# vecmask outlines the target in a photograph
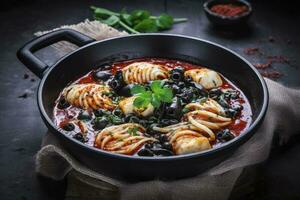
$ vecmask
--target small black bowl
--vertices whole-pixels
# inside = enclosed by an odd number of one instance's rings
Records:
[[[205,2],[203,6],[207,17],[213,24],[220,26],[226,26],[241,25],[246,23],[252,13],[252,7],[250,3],[244,0],[210,0],[206,2]],[[234,16],[228,16],[220,15],[212,11],[211,12],[211,7],[219,4],[228,4],[243,5],[247,6],[248,10],[240,15]]]

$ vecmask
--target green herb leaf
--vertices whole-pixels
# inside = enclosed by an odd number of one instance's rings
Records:
[[[134,106],[138,108],[142,108],[147,107],[150,102],[151,101],[147,101],[149,100],[142,97],[139,97],[135,98],[135,99],[133,103]]]
[[[150,86],[152,91],[156,93],[161,93],[162,91],[162,81],[158,80],[154,80],[151,84]]]
[[[131,17],[132,16],[125,11],[127,10],[123,8],[120,14],[120,19],[125,23],[130,26],[132,26]]]
[[[130,128],[126,131],[131,135],[134,136],[138,136],[137,131],[138,131],[138,127],[132,127],[134,128]]]
[[[161,101],[169,103],[172,102],[173,94],[172,89],[170,88],[163,88],[163,92],[161,94],[160,92],[160,97]]]
[[[134,29],[137,31],[145,33],[150,32],[157,32],[158,30],[158,28],[156,24],[155,20],[151,19],[144,19],[134,26]]]
[[[187,21],[187,18],[174,18],[171,16],[166,14],[162,14],[159,16],[151,16],[150,12],[146,10],[135,10],[129,14],[123,8],[120,13],[114,12],[110,10],[103,8],[92,6],[90,7],[92,10],[94,15],[94,19],[115,27],[121,27],[130,33],[135,34],[142,32],[156,32],[159,30],[163,30],[170,29],[174,23],[184,22]]]
[[[119,24],[119,25],[126,29],[127,31],[133,34],[136,34],[141,33],[137,31],[132,28],[122,21],[120,19]]]
[[[132,23],[130,19],[130,15],[125,13],[124,13],[120,15],[121,20],[127,24],[127,25],[132,26]]]
[[[93,6],[89,7],[92,9],[94,13],[94,17],[99,18],[107,18],[111,16],[112,15],[118,15],[118,13],[113,12],[107,9],[102,8],[98,7]]]
[[[139,93],[137,99],[136,97],[133,103],[134,106],[138,108],[145,108],[151,103],[152,95],[151,91],[144,91],[146,92]]]
[[[130,90],[132,95],[134,95],[145,92],[146,91],[144,87],[140,85],[134,85]]]
[[[149,19],[150,17],[150,12],[145,10],[133,10],[135,11],[131,12],[130,21],[131,21],[133,25],[137,25],[138,24],[142,21],[146,19]]]
[[[152,93],[151,91],[147,91],[145,92],[144,92],[140,94],[139,95],[140,98],[143,98],[144,103],[143,103],[142,107],[139,108],[146,108],[151,102],[152,97]]]
[[[103,20],[101,20],[101,22],[106,24],[110,26],[114,26],[115,25],[119,22],[120,18],[114,15],[112,15],[108,18]]]
[[[171,88],[163,87],[163,82],[160,80],[154,80],[150,85],[151,91],[147,91],[144,86],[138,85],[136,85],[130,89],[132,94],[137,96],[138,97],[134,100],[133,105],[138,108],[143,108],[147,107],[150,102],[154,107],[158,108],[160,106],[162,102],[166,102],[168,103],[172,102],[173,96],[172,90]]]
[[[119,117],[115,115],[108,115],[107,117],[110,123],[118,125],[116,124],[122,124],[123,122],[123,120]]]
[[[169,15],[165,14],[161,14],[156,20],[156,24],[157,24],[159,30],[166,30],[172,28],[173,22],[173,17]]]
[[[152,92],[150,91],[146,91],[144,92],[139,94],[139,97],[148,98],[146,99],[151,99],[152,95]]]
[[[161,104],[160,97],[156,94],[152,94],[151,104],[156,108],[158,108]]]
[[[162,81],[160,81],[156,80],[151,83],[151,90],[155,93],[157,97],[160,101],[169,103],[172,102],[173,94],[172,89],[165,87],[162,86]]]

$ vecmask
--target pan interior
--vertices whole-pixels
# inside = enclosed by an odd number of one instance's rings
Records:
[[[79,49],[62,59],[53,67],[49,71],[44,79],[42,90],[42,104],[49,118],[52,119],[52,112],[55,101],[59,94],[67,84],[75,80],[93,69],[95,69],[104,64],[138,58],[144,58],[149,57],[175,59],[193,63],[199,65],[208,67],[221,73],[243,91],[250,103],[253,115],[253,122],[258,117],[262,109],[264,100],[264,91],[259,77],[255,71],[250,67],[248,62],[235,54],[221,47],[205,41],[182,37],[167,35],[141,35],[139,36],[123,37],[95,43]]]

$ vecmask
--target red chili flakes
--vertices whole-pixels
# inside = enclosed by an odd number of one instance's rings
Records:
[[[273,62],[269,61],[266,63],[261,63],[253,64],[256,68],[260,69],[264,69],[270,67],[272,63]]]
[[[245,48],[244,51],[245,54],[248,55],[261,54],[260,50],[258,49],[260,48],[255,47],[253,48]]]
[[[272,63],[285,63],[290,64],[290,60],[287,58],[281,55],[277,56],[268,56],[267,59]]]
[[[279,78],[284,75],[284,74],[279,71],[278,71],[273,68],[272,67],[273,63],[279,63],[291,65],[290,61],[291,60],[286,57],[281,55],[267,55],[263,52],[257,47],[252,47],[254,48],[246,48],[245,47],[244,52],[246,55],[259,56],[264,59],[265,59],[265,62],[253,64],[260,72],[264,77],[275,79]],[[268,39],[269,42],[275,42],[275,38],[273,36],[269,36]],[[292,42],[289,40],[287,40],[287,43],[289,44]],[[262,40],[259,40],[259,42],[262,42]]]
[[[270,78],[276,79],[282,76],[284,75],[280,72],[275,70],[268,71],[270,70],[266,71],[268,70],[263,70],[265,71],[260,71],[261,75],[265,77]]]
[[[211,11],[217,14],[224,16],[231,17],[235,16],[240,15],[248,11],[248,7],[244,5],[225,4],[219,4],[211,7]]]

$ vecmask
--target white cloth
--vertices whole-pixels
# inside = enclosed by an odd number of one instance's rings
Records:
[[[260,163],[268,158],[274,136],[275,129],[278,133],[281,144],[286,142],[291,135],[297,133],[300,129],[300,94],[299,90],[287,88],[273,81],[266,79],[270,95],[269,107],[263,123],[255,135],[238,149],[231,157],[208,171],[194,177],[168,182],[157,180],[135,183],[135,184],[118,181],[95,172],[85,167],[84,164],[77,161],[61,146],[57,140],[51,133],[47,133],[44,139],[41,150],[36,154],[36,169],[37,173],[55,180],[60,180],[64,178],[68,175],[68,188],[66,194],[66,199],[120,199],[124,200],[141,199],[145,200],[164,199],[169,200],[192,199],[208,199],[212,200],[227,199],[236,181],[242,172],[244,167]],[[110,34],[102,34],[107,32],[105,26],[98,22],[92,22],[86,21],[85,24],[80,23],[80,26],[72,25],[73,29],[77,30],[96,38],[112,37]],[[101,37],[97,37],[97,32],[89,33],[90,29],[95,30],[95,26],[100,33]],[[112,30],[113,36],[119,35],[116,31]],[[64,50],[65,52],[72,50],[73,46]]]
[[[42,175],[57,180],[63,179],[70,171],[72,176],[84,183],[86,188],[88,184],[92,189],[85,189],[85,192],[81,190],[82,184],[73,185],[66,194],[72,192],[71,196],[76,196],[76,199],[85,199],[90,195],[99,196],[109,193],[106,191],[113,191],[109,197],[121,194],[117,197],[124,200],[135,199],[141,199],[145,200],[156,199],[191,199],[195,199],[199,197],[202,199],[227,199],[237,179],[241,174],[243,167],[259,163],[267,159],[270,151],[275,130],[279,130],[279,137],[281,142],[285,142],[293,134],[297,133],[300,129],[300,94],[299,90],[289,89],[271,80],[267,80],[270,96],[269,107],[263,123],[259,129],[251,139],[244,144],[229,158],[215,167],[195,177],[167,182],[158,180],[135,183],[135,184],[118,181],[102,175],[87,168],[83,164],[76,161],[72,156],[68,154],[51,133],[47,133],[44,139],[41,150],[37,153],[36,160],[36,171]],[[79,195],[77,191],[81,191]]]

